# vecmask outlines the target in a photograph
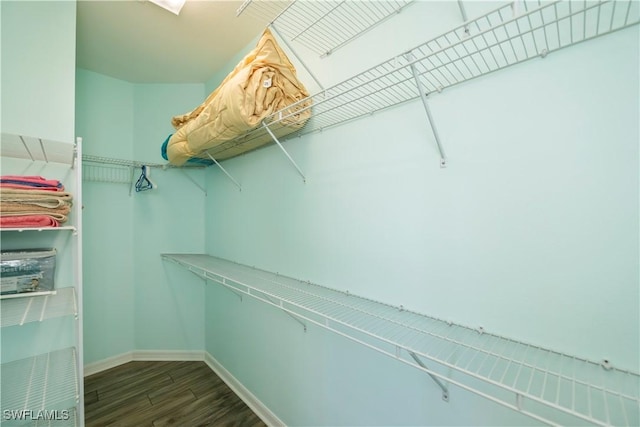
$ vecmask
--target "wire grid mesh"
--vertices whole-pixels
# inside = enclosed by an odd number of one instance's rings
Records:
[[[411,50],[356,75],[349,79],[271,115],[264,121],[274,133],[289,138],[327,129],[418,98],[421,91],[428,95],[443,89],[560,49],[640,23],[640,2],[630,0],[580,1],[562,1],[544,2],[528,0],[512,3],[519,5],[517,10],[510,4],[467,22]],[[227,147],[247,144],[269,137],[264,128],[256,128],[227,143]],[[300,112],[310,108],[314,112],[306,124],[299,121]],[[302,126],[301,130],[290,133],[292,128]],[[419,81],[420,89],[416,83],[416,77]]]
[[[600,425],[637,425],[640,421],[640,375],[634,373],[511,339],[489,334],[368,299],[205,255],[171,255],[164,256],[212,280],[286,310],[295,315],[324,327],[356,337],[363,335],[373,338],[375,342],[356,340],[397,358],[394,348],[417,354],[428,360],[432,372],[446,379],[451,376],[451,370],[495,388],[526,398],[543,406]],[[514,401],[513,397],[502,400]]]
[[[85,181],[115,183],[130,184],[133,178],[133,166],[126,166],[101,164],[85,163],[83,167],[83,175],[82,179]]]
[[[39,296],[26,296],[19,298],[4,299],[0,301],[0,326],[4,327],[17,325],[71,315],[77,315],[77,308],[75,292],[75,288],[69,287],[57,289],[55,294]]]
[[[73,165],[76,153],[74,144],[26,136],[4,133],[1,134],[0,155],[3,157],[8,157],[24,159],[35,161],[42,161],[48,163],[57,163],[67,165]]]
[[[67,348],[29,358],[1,364],[2,411],[17,411],[24,410],[36,412],[42,410],[61,410],[73,407],[78,403],[78,382],[76,366],[76,348]]]
[[[323,1],[295,1],[285,4],[268,0],[252,0],[244,5],[239,13],[246,13],[270,22],[283,34],[290,40],[301,44],[313,52],[321,56],[328,55],[411,4],[415,0],[353,1],[337,0]]]

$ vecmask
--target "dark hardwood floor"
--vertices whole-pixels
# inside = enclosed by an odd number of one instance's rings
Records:
[[[123,426],[149,426],[153,427],[166,426],[240,426],[261,427],[266,426],[204,362],[187,361],[183,362],[146,362],[134,361],[84,378],[85,392],[85,419],[86,427]]]

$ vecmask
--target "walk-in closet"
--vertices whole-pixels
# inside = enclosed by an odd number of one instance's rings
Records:
[[[633,0],[483,1],[454,0],[12,1],[0,1],[1,38],[0,259],[0,397],[2,426],[118,426],[219,425],[274,426],[639,426],[640,416],[640,2]]]

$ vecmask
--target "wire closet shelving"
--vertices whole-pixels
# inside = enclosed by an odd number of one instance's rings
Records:
[[[282,2],[267,0],[246,0],[237,11],[238,16],[245,13],[267,21],[289,40],[299,43],[323,58],[358,37],[385,20],[400,12],[415,0],[356,1],[334,0],[317,2],[313,1],[290,1],[283,9]]]
[[[10,424],[41,426],[51,425],[62,426],[75,426],[81,424],[84,415],[81,376],[82,358],[82,264],[81,259],[82,249],[81,226],[82,192],[81,177],[82,165],[80,161],[82,137],[76,138],[75,143],[71,143],[15,134],[1,133],[0,154],[5,168],[20,170],[28,170],[32,167],[40,173],[54,173],[57,177],[64,176],[65,186],[70,185],[73,196],[73,208],[70,218],[71,225],[59,227],[25,228],[0,228],[4,236],[13,233],[43,233],[37,236],[50,242],[59,232],[66,233],[71,232],[74,237],[65,248],[73,260],[73,276],[68,287],[55,286],[55,290],[2,296],[0,303],[0,328],[13,327],[72,315],[75,319],[72,333],[75,337],[70,347],[18,360],[2,363],[0,369],[2,380],[0,385],[2,399],[0,404],[3,415],[16,418]],[[11,345],[4,340],[2,345]]]
[[[577,1],[545,1],[520,0],[511,3],[471,20],[437,37],[271,115],[265,119],[263,126],[251,130],[224,144],[220,149],[243,145],[295,123],[301,111],[310,107],[314,113],[301,130],[288,134],[284,139],[324,130],[418,98],[422,99],[438,145],[441,167],[446,165],[446,157],[437,135],[426,101],[427,97],[450,87],[538,57],[543,58],[552,52],[638,24],[640,20],[640,2],[631,0]],[[332,28],[343,25],[335,17],[329,22],[322,21],[321,29],[332,34]],[[303,9],[316,2],[299,1]]]
[[[53,318],[73,315],[78,316],[77,299],[74,287],[67,287],[65,288],[59,288],[54,291],[48,292],[43,295],[23,294],[15,294],[23,297],[3,299],[0,302],[0,325],[4,327],[17,325],[21,325],[32,322],[42,321]]]
[[[75,407],[79,401],[79,392],[76,365],[77,354],[75,348],[62,349],[28,358],[1,364],[2,374],[2,412],[26,410],[33,411],[27,415],[26,420],[37,415],[37,411],[57,411],[69,409],[71,419],[71,408]],[[59,418],[65,418],[62,413]]]
[[[613,367],[609,361],[596,362],[455,324],[344,292],[206,255],[192,254],[162,254],[163,259],[176,263],[203,279],[220,284],[241,297],[248,296],[283,310],[305,326],[309,323],[324,328],[427,373],[442,390],[443,400],[450,400],[448,385],[454,385],[548,424],[557,425],[589,422],[595,425],[616,425],[635,426],[640,424],[640,374]]]
[[[158,163],[138,161],[90,155],[83,155],[82,160],[84,165],[83,170],[83,181],[122,184],[129,184],[129,195],[131,195],[136,178],[135,172],[143,167],[165,170],[168,169],[178,169],[182,171],[187,179],[188,179],[202,191],[206,194],[205,189],[190,176],[184,172],[187,169],[202,169],[205,165],[191,165],[177,166],[166,163]]]

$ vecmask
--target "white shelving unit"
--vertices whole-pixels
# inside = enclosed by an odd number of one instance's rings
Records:
[[[74,287],[67,287],[58,289],[40,296],[16,294],[24,297],[18,298],[11,298],[0,300],[0,312],[2,323],[2,327],[21,325],[32,322],[44,321],[52,318],[68,316],[78,316],[78,311],[76,293]]]
[[[207,255],[189,254],[162,254],[163,259],[176,263],[202,278],[222,285],[241,297],[248,296],[283,310],[304,325],[308,323],[324,328],[427,373],[442,390],[443,400],[450,400],[449,386],[454,385],[550,425],[580,424],[634,426],[640,425],[640,374],[611,366],[610,361],[593,361],[448,322],[379,302]]]
[[[312,117],[301,130],[287,135],[282,140],[330,128],[419,98],[423,101],[440,153],[442,167],[446,162],[443,146],[440,142],[426,101],[427,97],[450,87],[535,58],[543,58],[551,53],[640,23],[640,2],[631,0],[577,1],[547,1],[519,0],[501,7],[489,13],[468,21],[445,33],[337,84],[267,117],[262,126],[251,130],[215,149],[222,150],[249,143],[281,128],[294,124],[302,111],[311,107]],[[340,33],[342,25],[336,17],[320,26],[325,33]],[[315,7],[315,2],[294,2],[300,9]]]
[[[0,368],[3,419],[0,423],[5,423],[5,411],[28,411],[7,423],[12,424],[43,426],[47,425],[68,426],[83,425],[84,413],[83,409],[82,302],[82,186],[81,138],[77,138],[76,144],[2,133],[0,154],[4,174],[42,175],[62,181],[66,190],[73,194],[73,204],[68,223],[61,227],[41,228],[2,228],[2,250],[16,249],[15,244],[20,249],[29,244],[52,246],[59,243],[56,270],[63,270],[60,276],[57,271],[53,291],[4,296],[0,302],[0,328],[21,328],[25,325],[39,323],[35,329],[29,328],[23,333],[2,333],[2,346],[8,348],[16,347],[24,354],[36,352],[33,348],[40,347],[29,334],[38,332],[38,328],[51,324],[49,320],[64,317],[73,317],[73,330],[62,331],[61,336],[71,341],[72,346],[62,349],[55,347],[44,353],[33,354],[29,357],[2,361]],[[61,259],[64,265],[58,265]]]
[[[2,412],[27,410],[32,412],[27,419],[34,418],[39,411],[58,411],[59,418],[66,418],[62,411],[70,411],[77,406],[80,400],[80,392],[77,365],[78,356],[75,348],[69,348],[7,363],[2,365]]]

